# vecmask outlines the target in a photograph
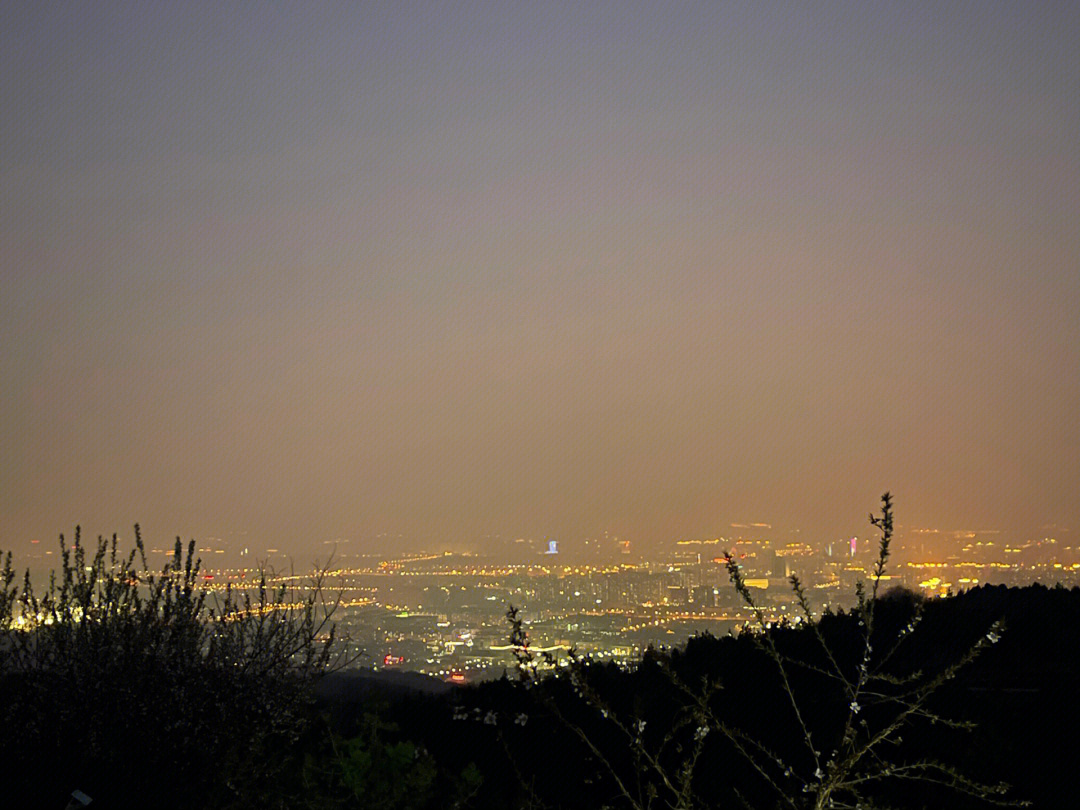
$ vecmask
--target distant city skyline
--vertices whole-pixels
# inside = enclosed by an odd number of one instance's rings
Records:
[[[245,531],[300,561],[318,555],[332,538],[401,534],[415,548],[434,537],[457,549],[496,535],[572,540],[608,531],[654,552],[667,542],[762,522],[822,539],[859,533],[883,490],[894,492],[898,523],[911,528],[982,527],[1025,539],[1080,529],[1080,4],[1064,2],[931,6],[849,3],[799,5],[570,3],[180,5],[5,3],[0,15],[0,548],[23,554],[81,523],[86,534],[128,534],[136,521],[157,539]]]

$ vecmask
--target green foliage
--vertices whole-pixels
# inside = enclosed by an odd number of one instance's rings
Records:
[[[408,810],[425,806],[430,798],[437,772],[431,757],[411,741],[388,741],[387,735],[397,731],[396,725],[380,720],[375,714],[365,713],[359,735],[346,739],[331,731],[326,739],[328,750],[319,755],[308,753],[304,763],[305,794],[318,797],[317,804],[322,807],[400,808]]]
[[[365,711],[360,719],[358,732],[347,737],[327,726],[316,749],[308,751],[303,762],[303,787],[300,805],[315,808],[336,808],[416,810],[423,808],[453,808],[465,806],[480,789],[483,779],[476,765],[471,761],[456,775],[441,769],[428,751],[413,741],[401,738],[397,724],[386,721],[372,711]]]

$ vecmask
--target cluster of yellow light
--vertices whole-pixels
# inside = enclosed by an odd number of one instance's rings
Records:
[[[671,614],[650,620],[625,626],[618,631],[622,634],[635,632],[652,627],[661,627],[674,622],[692,620],[725,621],[745,621],[746,617],[739,613],[731,614],[724,613],[720,614],[712,614],[689,612]]]
[[[259,606],[254,606],[248,609],[239,610],[220,616],[219,619],[227,622],[236,621],[250,617],[264,615],[270,615],[277,612],[294,610],[301,611],[306,607],[306,603],[295,602],[297,603],[276,603]]]
[[[952,583],[944,581],[938,577],[933,577],[928,580],[919,583],[919,587],[930,590],[944,590],[952,587]]]
[[[403,565],[415,562],[428,561],[445,557],[451,556],[451,552],[445,552],[441,553],[436,553],[407,555],[394,559],[384,560],[379,563],[380,567],[399,565]]]
[[[32,616],[21,614],[14,617],[8,622],[8,629],[16,631],[28,631],[40,625],[52,625],[58,620],[53,614],[38,613]],[[73,620],[78,621],[79,619],[73,616]]]

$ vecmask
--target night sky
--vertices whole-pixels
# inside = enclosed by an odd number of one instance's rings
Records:
[[[255,547],[280,547],[304,560],[330,538],[416,547],[495,548],[488,536],[574,539],[608,530],[647,549],[679,537],[727,534],[731,523],[765,522],[813,541],[862,532],[881,491],[894,491],[900,525],[1076,537],[1080,512],[1080,4],[438,3],[6,3],[0,12],[0,547],[21,550],[80,524],[91,533],[127,532],[137,520],[151,536],[201,537],[247,531]]]

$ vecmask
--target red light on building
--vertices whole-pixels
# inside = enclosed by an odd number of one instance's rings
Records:
[[[465,674],[459,671],[455,671],[450,674],[448,679],[450,682],[457,683],[464,683],[466,680]]]
[[[403,656],[397,656],[390,654],[384,655],[384,666],[393,666],[402,664],[405,660]]]

